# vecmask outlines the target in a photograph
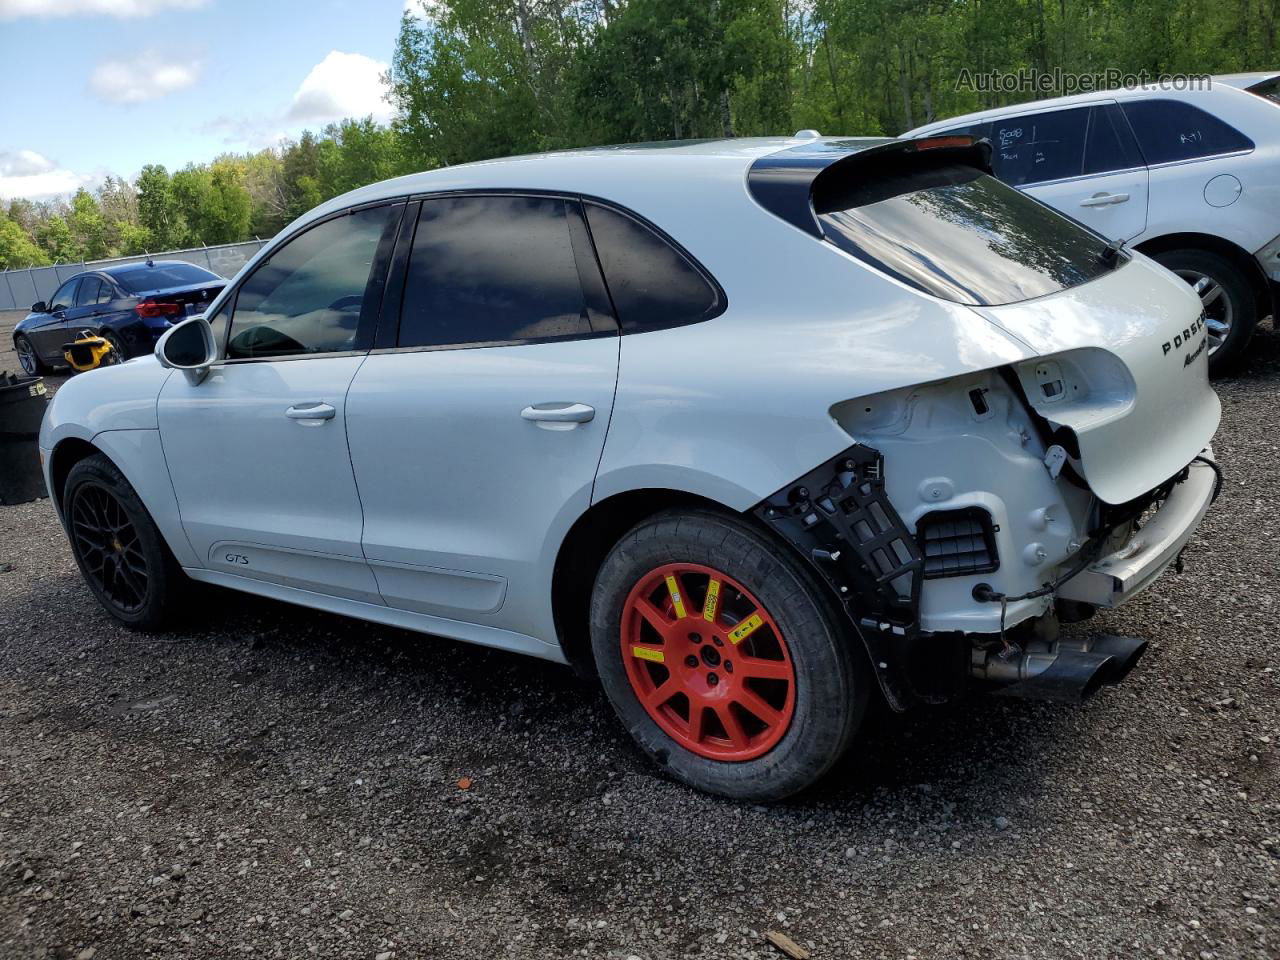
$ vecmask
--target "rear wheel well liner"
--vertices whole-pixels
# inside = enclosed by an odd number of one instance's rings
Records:
[[[1169,233],[1135,244],[1137,250],[1148,257],[1177,250],[1195,250],[1218,254],[1240,269],[1248,281],[1257,306],[1256,320],[1260,320],[1273,313],[1274,307],[1272,289],[1267,277],[1252,254],[1230,241],[1214,235],[1191,232]]]
[[[580,676],[594,678],[596,671],[589,630],[589,607],[596,577],[608,553],[627,531],[648,517],[673,508],[712,510],[741,518],[749,516],[706,497],[680,490],[664,488],[642,488],[619,493],[591,505],[574,523],[562,541],[555,560],[551,592],[553,615],[558,638],[565,657]]]

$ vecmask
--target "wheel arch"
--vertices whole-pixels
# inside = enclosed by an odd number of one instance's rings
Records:
[[[616,493],[593,504],[576,519],[561,542],[553,567],[551,597],[556,633],[566,658],[580,676],[593,677],[596,671],[589,633],[589,606],[596,575],[608,553],[627,531],[649,516],[672,508],[708,509],[750,521],[750,516],[710,498],[682,490],[665,488],[639,488]]]
[[[53,448],[50,460],[50,486],[56,512],[61,516],[63,496],[67,479],[75,464],[95,454],[103,454],[102,450],[86,440],[75,436],[62,439]]]
[[[1189,231],[1165,234],[1144,240],[1135,246],[1137,250],[1148,257],[1177,250],[1198,250],[1218,254],[1237,266],[1248,279],[1258,307],[1256,319],[1261,320],[1273,312],[1274,306],[1271,286],[1260,265],[1250,253],[1231,241],[1214,235]]]

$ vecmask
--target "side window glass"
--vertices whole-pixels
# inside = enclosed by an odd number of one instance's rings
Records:
[[[1190,104],[1176,100],[1133,100],[1123,104],[1124,112],[1132,127],[1147,164],[1152,165],[1254,149],[1254,143],[1247,137],[1223,121]]]
[[[459,196],[423,200],[407,271],[398,342],[402,347],[513,343],[591,334],[587,307],[575,262],[565,200],[558,198],[501,196]]]
[[[101,286],[101,291],[97,302],[100,304],[106,304],[118,299],[118,292],[114,287],[111,282],[104,280]]]
[[[916,139],[924,139],[936,137],[964,135],[973,137],[977,139],[990,138],[992,122],[986,121],[976,123],[953,128],[924,136]]]
[[[709,319],[719,313],[723,306],[719,292],[681,252],[643,223],[614,209],[593,203],[586,203],[587,220],[618,319],[625,332],[659,329]]]
[[[1084,174],[1097,174],[1132,169],[1144,165],[1127,123],[1116,105],[1092,107],[1086,144]]]
[[[60,287],[49,302],[49,313],[69,309],[73,306],[76,287],[79,282],[78,277],[67,282]]]
[[[1082,173],[1086,127],[1090,108],[1080,107],[1026,116],[999,119],[992,123],[993,167],[996,176],[1010,185],[1019,186],[1076,176]]]
[[[100,279],[94,276],[83,277],[76,296],[76,306],[86,306],[95,304],[98,299],[102,285]]]
[[[227,359],[258,358],[348,351],[354,349],[361,319],[376,310],[380,299],[371,279],[379,245],[392,208],[380,207],[333,218],[311,228],[291,240],[265,260],[239,288],[227,351]]]

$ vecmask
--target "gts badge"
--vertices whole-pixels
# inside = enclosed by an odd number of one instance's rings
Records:
[[[241,565],[249,565],[249,559],[244,555],[233,553],[228,553],[224,556],[227,563]]]
[[[1179,349],[1185,345],[1189,345],[1196,335],[1204,330],[1206,316],[1202,313],[1193,324],[1176,335],[1171,341],[1167,341],[1162,344],[1162,354],[1166,355],[1174,350]],[[1188,366],[1205,350],[1208,338],[1204,338],[1197,348],[1186,356],[1184,360],[1184,367]]]

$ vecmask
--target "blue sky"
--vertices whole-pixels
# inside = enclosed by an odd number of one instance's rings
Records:
[[[163,163],[172,170],[229,151],[255,150],[347,115],[390,116],[376,76],[390,60],[405,0],[0,0],[0,62],[6,80],[0,106],[0,198],[23,196],[42,199],[99,183],[106,173],[134,177],[145,163]]]

